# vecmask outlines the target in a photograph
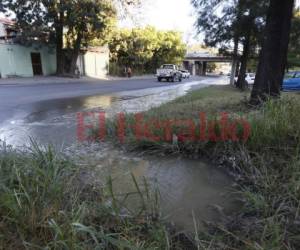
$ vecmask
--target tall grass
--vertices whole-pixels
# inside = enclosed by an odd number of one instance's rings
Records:
[[[155,205],[150,204],[151,196],[150,191],[144,193],[144,189],[134,179],[137,190],[136,192],[142,201],[142,210],[137,212],[126,210],[123,206],[124,197],[116,197],[108,190],[113,190],[112,186],[101,187],[82,181],[82,169],[55,152],[51,147],[41,149],[35,144],[25,152],[16,151],[3,144],[0,149],[0,249],[139,249],[167,249],[168,236],[163,225],[159,222],[157,210],[154,209]],[[122,215],[121,211],[125,209],[126,213]],[[113,199],[114,206],[110,205]]]
[[[293,150],[291,149],[296,149],[300,141],[300,102],[298,98],[285,96],[280,100],[269,100],[260,111],[250,116],[252,128],[251,139],[249,142],[249,148],[256,150],[260,149],[263,150],[279,150],[283,152]]]
[[[217,229],[224,237],[221,242],[226,242],[226,246],[248,249],[300,249],[300,230],[299,225],[300,219],[299,215],[300,201],[299,189],[300,157],[300,99],[293,97],[284,95],[281,100],[270,100],[260,109],[249,114],[249,120],[251,124],[252,131],[251,136],[248,142],[238,148],[231,148],[231,155],[234,160],[234,166],[238,166],[238,179],[241,186],[240,193],[244,201],[244,207],[236,217],[229,220],[227,226],[230,232]],[[232,162],[228,166],[232,167]],[[234,238],[232,235],[239,236]]]

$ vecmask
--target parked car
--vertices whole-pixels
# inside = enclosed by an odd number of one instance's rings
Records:
[[[182,78],[187,79],[191,78],[189,77],[191,76],[189,71],[187,70],[180,70],[180,71],[182,74]]]
[[[255,75],[256,77],[255,73],[246,73],[245,82],[246,80],[246,85],[253,85],[255,80]],[[235,83],[237,83],[238,79],[238,77],[235,77]]]
[[[169,81],[173,82],[177,80],[181,82],[182,80],[182,73],[179,71],[177,66],[172,64],[163,64],[160,69],[157,69],[157,78],[160,83],[163,79]]]
[[[283,85],[282,87],[283,91],[300,91],[300,72],[291,72],[287,74],[284,80]]]

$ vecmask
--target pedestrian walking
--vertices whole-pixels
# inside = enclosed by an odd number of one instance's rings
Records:
[[[127,73],[129,79],[130,78],[132,77],[132,70],[129,66],[127,69]]]

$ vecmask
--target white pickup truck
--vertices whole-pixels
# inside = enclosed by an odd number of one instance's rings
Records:
[[[160,69],[157,69],[157,78],[160,83],[163,79],[169,81],[173,82],[177,80],[180,82],[182,81],[182,73],[179,71],[177,66],[172,64],[163,64]]]

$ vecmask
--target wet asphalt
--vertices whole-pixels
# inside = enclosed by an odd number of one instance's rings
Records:
[[[114,116],[119,113],[135,113],[144,111],[175,99],[194,89],[201,88],[219,81],[224,82],[225,79],[213,77],[194,77],[178,82],[173,83],[169,82],[158,82],[154,77],[149,79],[111,80],[112,81],[90,80],[71,82],[59,82],[37,83],[37,81],[32,83],[20,84],[0,85],[0,140],[6,141],[9,145],[20,147],[30,144],[30,140],[33,139],[37,142],[44,145],[52,144],[58,147],[62,145],[71,145],[79,141],[76,134],[78,126],[77,113],[84,111],[105,111],[109,118]]]
[[[45,83],[40,84],[35,82],[31,84],[18,84],[4,85],[0,84],[0,124],[14,116],[23,115],[30,113],[33,106],[42,101],[52,101],[53,108],[57,108],[59,103],[55,104],[55,100],[63,101],[64,100],[74,98],[80,98],[87,96],[106,95],[125,91],[140,90],[151,88],[158,88],[183,84],[178,82],[174,83],[162,82],[158,83],[154,77],[150,79],[136,80],[135,79],[129,80],[120,80],[106,81],[102,80],[82,81],[65,83],[65,82]],[[198,80],[203,78],[192,78],[183,82],[188,82]]]

